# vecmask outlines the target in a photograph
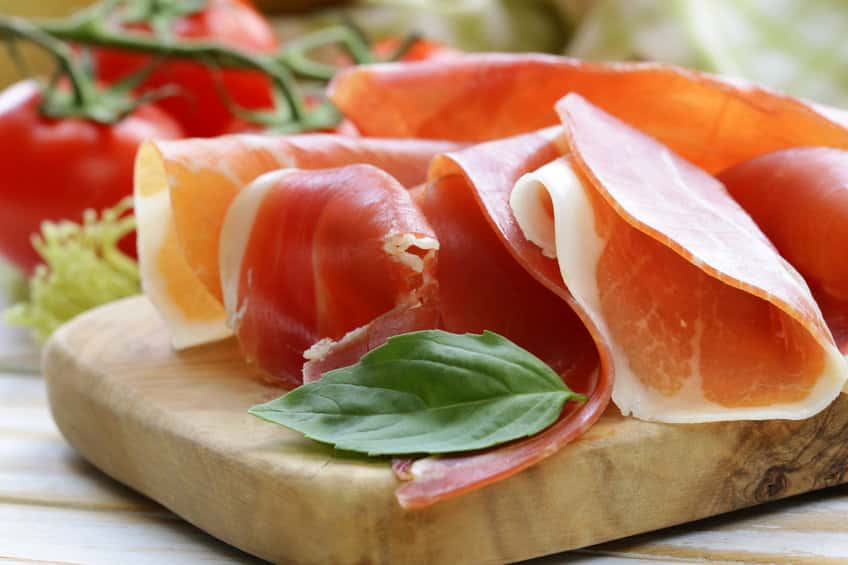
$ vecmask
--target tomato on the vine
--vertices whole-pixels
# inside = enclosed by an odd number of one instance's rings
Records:
[[[420,38],[414,41],[406,50],[399,60],[407,62],[412,62],[453,57],[458,55],[462,52],[441,42]],[[373,43],[370,50],[378,60],[384,60],[392,56],[400,46],[402,41],[399,37],[389,37]],[[247,133],[256,133],[264,131],[263,126],[236,117],[220,132],[224,134]],[[336,127],[320,131],[328,133],[336,133],[356,137],[359,133],[355,125],[347,119],[343,119]],[[304,99],[304,105],[307,110],[313,109],[321,103],[321,98],[314,95],[307,95]],[[335,58],[336,66],[343,67],[352,64],[350,59],[346,54]]]
[[[136,150],[142,141],[149,138],[172,139],[183,137],[183,132],[177,123],[163,111],[150,105],[141,106],[115,124],[100,124],[80,118],[53,119],[42,116],[38,108],[41,98],[40,86],[34,81],[22,81],[0,92],[0,253],[24,271],[29,273],[41,261],[30,242],[31,235],[38,232],[42,221],[67,219],[80,222],[85,208],[100,210],[114,205],[123,197],[132,193],[133,167]]]
[[[176,95],[161,99],[155,103],[176,118],[189,136],[212,136],[221,134],[226,130],[233,117],[226,103],[221,98],[221,86],[235,103],[249,109],[271,108],[272,102],[270,81],[259,72],[229,69],[217,71],[198,62],[174,60],[163,62],[142,84],[139,90],[144,91],[167,85],[176,85],[180,92]],[[208,0],[202,11],[178,18],[173,22],[171,31],[175,36],[186,39],[199,39],[216,41],[228,46],[259,53],[273,51],[278,45],[268,21],[255,10],[248,0]],[[151,57],[115,50],[101,49],[96,56],[98,75],[103,81],[111,82],[140,69],[151,62]],[[147,26],[128,26],[127,33],[149,33]],[[220,77],[220,87],[216,74]]]

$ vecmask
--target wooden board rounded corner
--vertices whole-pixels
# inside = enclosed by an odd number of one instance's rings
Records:
[[[254,555],[274,562],[358,564],[407,563],[506,563],[580,547],[674,525],[847,481],[848,453],[848,401],[844,397],[810,420],[681,425],[649,423],[621,417],[613,407],[583,438],[542,463],[504,481],[421,510],[403,511],[393,497],[397,483],[386,460],[369,460],[340,453],[246,414],[249,407],[279,395],[281,391],[263,384],[244,362],[233,339],[176,353],[170,346],[166,329],[145,297],[133,297],[88,312],[57,331],[44,350],[44,370],[52,414],[64,436],[85,458],[111,476],[150,497],[207,532]]]

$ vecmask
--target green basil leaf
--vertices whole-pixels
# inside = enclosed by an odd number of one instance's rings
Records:
[[[392,337],[383,345],[366,354],[358,364],[328,372],[318,381],[304,385],[273,401],[252,407],[250,413],[268,421],[296,430],[313,439],[334,445],[338,448],[373,455],[388,455],[455,452],[485,448],[537,433],[554,422],[568,400],[586,400],[583,396],[572,392],[549,366],[533,355],[500,335],[487,331],[480,334],[454,334],[438,330],[426,330]]]

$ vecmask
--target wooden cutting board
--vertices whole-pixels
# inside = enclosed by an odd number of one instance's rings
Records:
[[[544,462],[509,479],[423,510],[403,511],[392,496],[397,483],[386,460],[368,460],[336,454],[333,450],[246,414],[249,407],[277,396],[281,391],[258,383],[232,340],[179,353],[171,350],[166,329],[147,300],[138,296],[91,311],[57,331],[45,350],[44,365],[52,414],[64,435],[89,461],[113,477],[152,498],[207,532],[254,555],[277,562],[353,564],[424,563],[453,564],[510,562],[615,539],[845,482],[848,463],[848,399],[844,395],[817,417],[801,422],[782,421],[681,425],[647,423],[621,417],[613,407],[583,438]]]

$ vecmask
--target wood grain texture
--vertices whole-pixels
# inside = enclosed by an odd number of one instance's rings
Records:
[[[117,483],[90,465],[63,441],[49,414],[44,381],[37,377],[0,373],[0,563],[113,565],[117,563],[155,563],[159,565],[181,565],[185,563],[235,564],[250,565],[259,561],[228,547],[181,520],[162,507]],[[576,557],[581,564],[602,565],[631,565],[632,558],[586,555]],[[563,562],[573,563],[571,556],[560,556]],[[651,564],[665,562],[649,556]]]
[[[60,438],[48,412],[44,382],[41,378],[0,373],[0,435],[4,444],[0,464],[0,563],[75,563],[93,565],[123,563],[155,563],[165,565],[189,563],[259,563],[246,555],[230,549],[179,519],[160,506],[123,487],[89,465]],[[772,563],[831,564],[848,562],[848,486],[840,486],[612,543],[532,560],[524,565],[669,565],[675,563]],[[32,446],[37,437],[38,448]]]
[[[341,457],[332,450],[247,415],[247,407],[280,394],[254,380],[232,341],[176,354],[169,346],[166,331],[146,299],[133,298],[90,312],[59,331],[48,346],[45,358],[51,408],[62,433],[86,458],[117,479],[146,494],[213,535],[265,559],[290,563],[505,563],[649,531],[843,482],[848,456],[844,440],[848,423],[848,401],[843,397],[816,418],[799,422],[777,421],[675,426],[624,419],[613,409],[579,441],[548,460],[512,478],[422,511],[401,511],[392,496],[396,483],[386,462]]]

